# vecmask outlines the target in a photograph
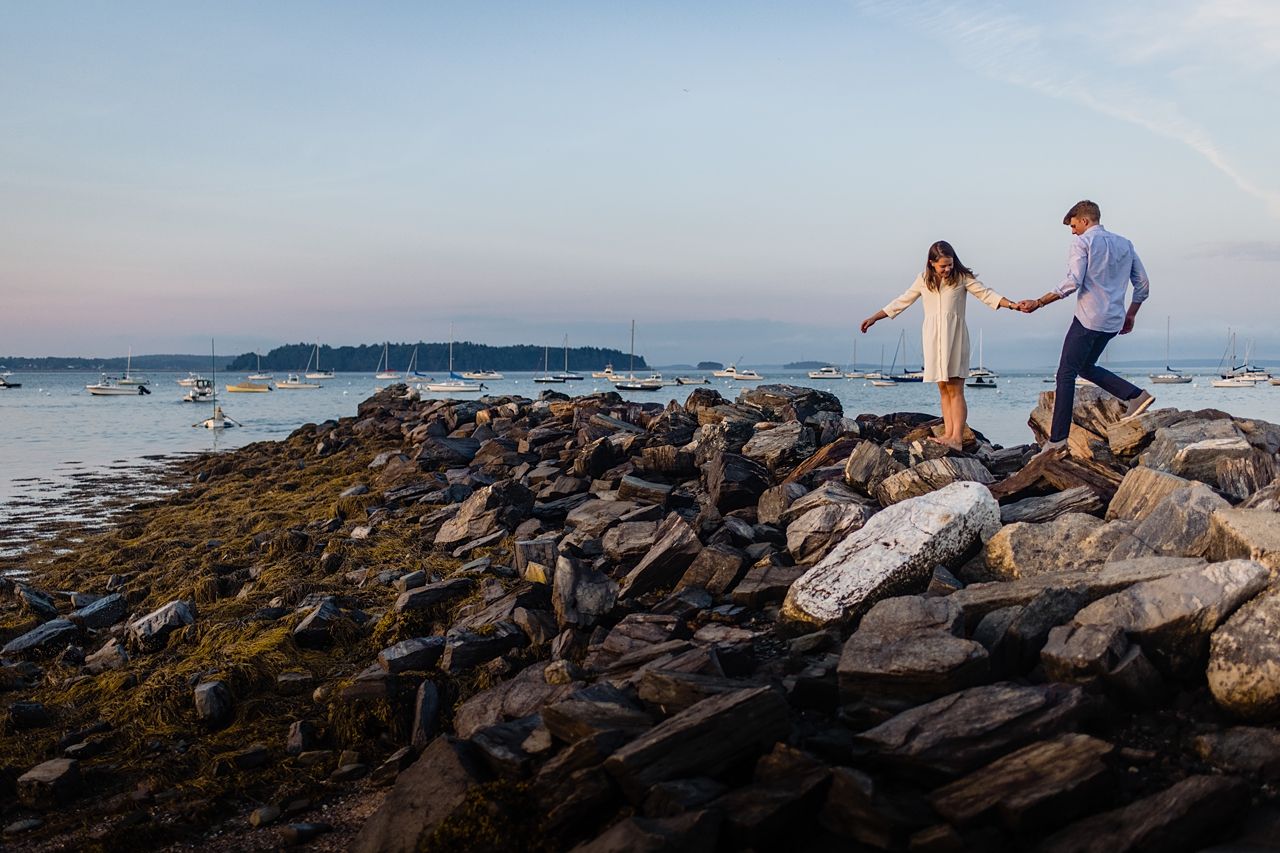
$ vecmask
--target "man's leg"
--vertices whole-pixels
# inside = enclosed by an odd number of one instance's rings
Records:
[[[1098,334],[1083,327],[1075,317],[1065,337],[1056,377],[1055,403],[1049,442],[1065,442],[1069,435],[1074,403],[1075,381],[1082,368],[1088,361],[1095,344],[1094,336]]]
[[[1079,374],[1120,400],[1126,401],[1134,398],[1141,394],[1141,389],[1106,369],[1096,365],[1096,361],[1101,355],[1105,347],[1115,335],[1111,333],[1093,333],[1099,336],[1085,364],[1080,367]]]

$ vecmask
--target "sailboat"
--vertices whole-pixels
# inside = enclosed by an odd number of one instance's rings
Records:
[[[149,380],[145,378],[136,378],[131,375],[131,346],[128,350],[126,373],[117,381],[117,385],[126,386],[144,386],[149,385]]]
[[[908,370],[906,366],[907,358],[907,344],[905,334],[905,330],[901,332],[900,346],[904,359],[904,371],[900,374],[892,374],[893,366],[896,366],[897,349],[895,349],[895,354],[893,362],[891,366],[891,378],[894,382],[903,383],[923,382],[923,371],[914,372]]]
[[[879,371],[872,373],[867,373],[866,378],[872,379],[872,385],[876,387],[897,387],[898,384],[885,375],[883,367],[884,347],[882,344],[882,350]],[[895,361],[896,359],[896,350],[895,352]]]
[[[327,371],[321,370],[319,362],[319,344],[317,343],[314,349],[314,358],[316,366],[314,371],[305,372],[305,377],[309,379],[330,379],[334,378],[334,371],[331,369]],[[310,366],[310,358],[307,365]]]
[[[257,358],[257,371],[247,377],[250,380],[269,380],[273,378],[273,374],[269,372],[264,373],[261,368],[261,360],[260,351],[255,351]]]
[[[212,390],[212,401],[214,405],[214,412],[212,417],[192,425],[193,428],[200,427],[216,430],[243,426],[224,414],[216,400],[216,355],[216,351],[213,340],[211,338],[211,366],[213,379],[209,382]]]
[[[399,378],[399,374],[390,370],[389,359],[389,342],[384,343],[384,350],[376,369],[375,378],[380,380],[387,379],[395,379]]]
[[[634,374],[634,344],[635,322],[633,318],[631,332],[631,346],[629,376],[625,379],[613,378],[615,389],[622,391],[659,391],[663,386],[660,381],[637,379]]]
[[[1219,388],[1251,388],[1255,386],[1256,380],[1244,376],[1242,371],[1236,369],[1236,353],[1235,349],[1236,335],[1229,328],[1228,344],[1222,360],[1226,360],[1228,352],[1230,353],[1230,367],[1228,372],[1220,374],[1220,378],[1211,380],[1212,387]]]
[[[853,345],[853,353],[851,363],[853,369],[852,371],[846,370],[844,375],[846,379],[865,378],[866,374],[865,372],[858,371],[857,367],[856,348],[856,338]]]
[[[416,364],[418,350],[418,346],[415,345],[408,365],[404,375],[406,380],[419,377],[425,376],[418,372]],[[467,378],[472,378],[468,376]]]
[[[568,335],[566,334],[564,340],[564,372],[555,375],[563,381],[576,381],[583,380],[584,376],[569,372],[568,363]]]
[[[1156,384],[1181,384],[1190,383],[1193,378],[1192,374],[1183,375],[1175,371],[1169,366],[1170,358],[1170,344],[1171,318],[1167,316],[1166,339],[1166,372],[1162,374],[1149,374],[1149,379]]]
[[[969,378],[984,378],[991,379],[998,378],[998,374],[984,367],[983,346],[983,330],[980,328],[980,349],[979,366],[969,370]],[[979,386],[970,386],[973,387],[981,387]]]
[[[565,379],[558,376],[554,376],[547,373],[539,374],[544,365],[549,371],[549,365],[547,360],[549,348],[544,345],[544,356],[539,365],[535,370],[534,382],[542,384],[559,383],[564,383]]]
[[[483,384],[467,381],[453,371],[453,342],[454,332],[453,325],[451,322],[450,327],[449,360],[449,379],[438,382],[426,382],[425,387],[431,392],[454,393],[469,393],[483,390]]]

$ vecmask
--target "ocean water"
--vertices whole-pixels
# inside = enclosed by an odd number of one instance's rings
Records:
[[[304,423],[354,415],[358,404],[385,383],[367,374],[340,374],[313,390],[274,390],[266,394],[219,394],[219,405],[244,427],[217,432],[191,426],[212,413],[212,405],[182,402],[183,389],[175,382],[186,374],[150,373],[152,395],[94,398],[84,386],[99,379],[96,373],[67,371],[14,374],[9,380],[23,383],[20,389],[0,389],[0,556],[19,553],[34,539],[71,524],[94,530],[121,506],[170,489],[155,476],[167,462],[187,454],[235,449],[251,442],[283,438]],[[996,443],[1009,446],[1033,440],[1025,421],[1040,392],[1054,388],[1047,373],[1001,371],[997,389],[967,389],[970,425]],[[866,380],[811,380],[804,371],[761,371],[765,382],[804,385],[835,393],[848,415],[902,411],[940,412],[937,387],[920,383],[875,388]],[[1154,386],[1144,374],[1130,374],[1129,379],[1157,394],[1156,406],[1195,409],[1210,407],[1280,423],[1280,388],[1263,383],[1249,389],[1214,389],[1208,384],[1213,369],[1196,370],[1195,385]],[[609,381],[600,379],[549,385],[534,384],[530,373],[508,373],[504,380],[485,384],[488,395],[517,394],[533,397],[546,388],[575,395],[612,389]],[[708,376],[708,386],[666,386],[660,391],[623,394],[631,400],[682,402],[695,387],[710,387],[731,399],[752,383],[713,378],[707,373],[680,370],[680,375]],[[245,380],[245,374],[218,374],[218,386]]]

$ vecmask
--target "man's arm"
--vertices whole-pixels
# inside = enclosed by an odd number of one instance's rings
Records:
[[[1028,300],[1018,303],[1017,309],[1026,313],[1030,313],[1040,308],[1064,298],[1077,291],[1085,277],[1088,263],[1088,252],[1084,241],[1078,235],[1070,244],[1068,263],[1068,274],[1063,283],[1037,300]]]
[[[1133,296],[1126,313],[1125,319],[1119,334],[1123,335],[1131,332],[1134,328],[1136,315],[1141,305],[1149,297],[1149,279],[1142,263],[1131,247],[1132,264],[1130,278],[1133,289]]]

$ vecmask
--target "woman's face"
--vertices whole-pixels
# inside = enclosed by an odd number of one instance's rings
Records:
[[[954,265],[954,258],[944,256],[936,260],[930,262],[934,272],[937,276],[944,280],[948,279],[951,275]]]

